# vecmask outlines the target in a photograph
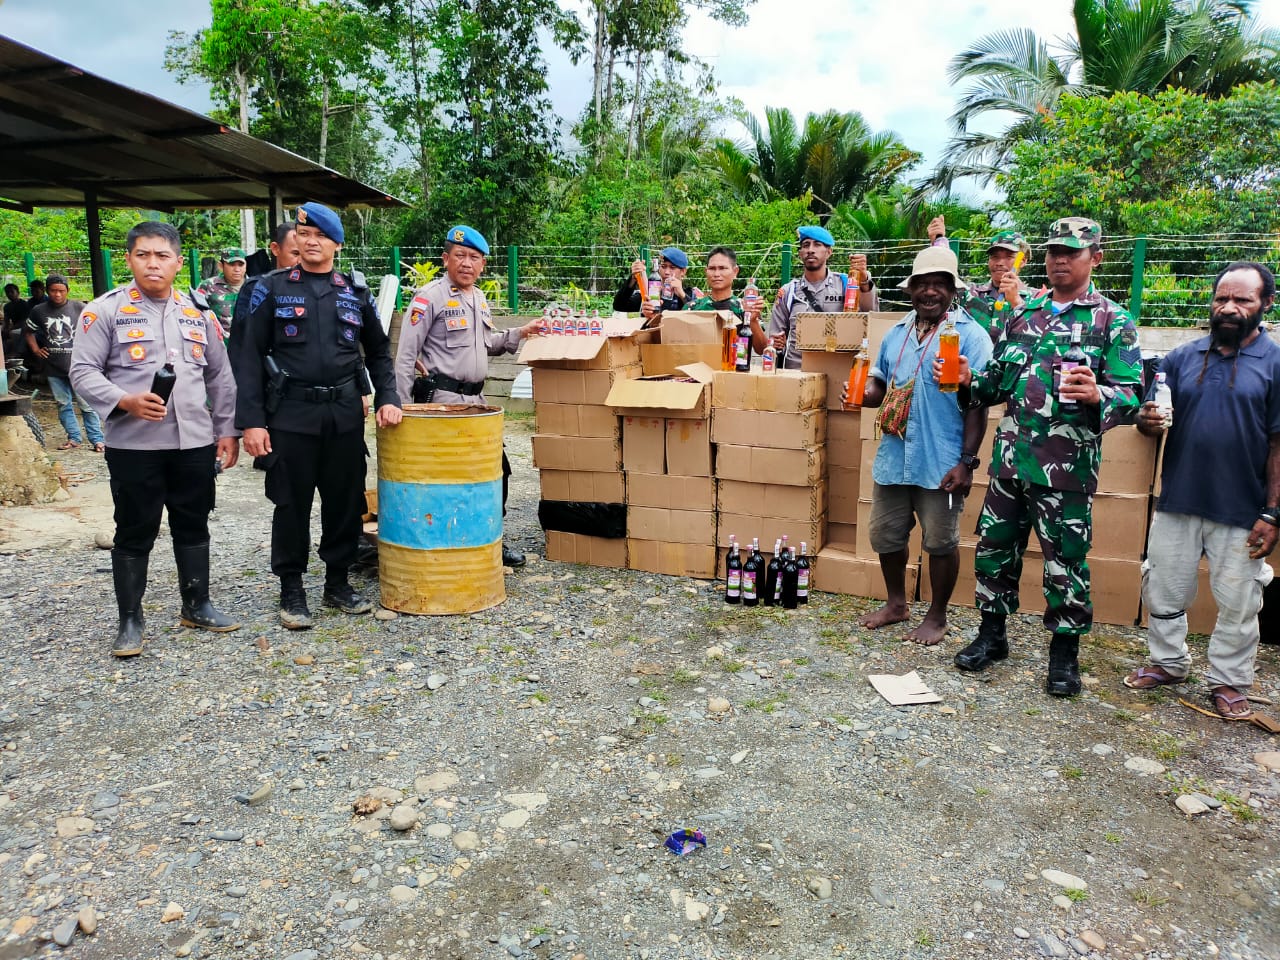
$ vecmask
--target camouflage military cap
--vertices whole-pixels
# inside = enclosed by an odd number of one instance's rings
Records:
[[[1095,221],[1080,217],[1068,217],[1057,220],[1050,228],[1048,238],[1043,246],[1063,246],[1076,249],[1084,249],[1100,245],[1102,238],[1101,228]]]
[[[1003,230],[998,232],[992,237],[987,251],[998,249],[1008,250],[1015,253],[1020,252],[1029,253],[1030,247],[1023,234],[1015,230]]]

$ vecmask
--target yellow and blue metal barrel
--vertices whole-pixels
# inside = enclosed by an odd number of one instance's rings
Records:
[[[502,448],[503,414],[502,408],[438,404],[408,404],[401,424],[378,430],[378,529],[381,602],[385,608],[412,614],[462,614],[489,608],[506,600],[502,557]]]

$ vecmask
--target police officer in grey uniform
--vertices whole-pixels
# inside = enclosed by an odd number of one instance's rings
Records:
[[[519,328],[503,331],[495,330],[486,297],[475,285],[485,267],[489,247],[484,237],[472,227],[458,224],[446,233],[442,261],[447,274],[418,289],[404,313],[395,362],[396,388],[402,401],[486,405],[483,395],[488,356],[515,352],[523,339],[543,330],[539,319]],[[503,565],[516,567],[525,564],[525,556],[503,545]],[[503,458],[503,506],[505,511],[511,467],[504,451]]]
[[[216,610],[209,599],[209,514],[215,503],[215,471],[235,465],[240,445],[234,427],[235,387],[217,319],[207,306],[172,286],[183,263],[177,230],[165,223],[147,221],[132,227],[126,238],[126,258],[134,280],[90,302],[81,314],[69,372],[74,391],[94,407],[104,424],[116,529],[111,562],[120,623],[112,651],[117,658],[139,655],[146,639],[142,600],[146,587],[149,555],[159,530],[162,508],[167,509],[182,599],[180,622],[185,626],[218,631],[236,630],[239,625]],[[167,403],[152,391],[153,376],[169,362],[176,377]]]
[[[310,514],[315,492],[320,492],[322,534],[318,552],[327,567],[322,603],[352,615],[370,612],[371,604],[352,589],[347,576],[357,557],[364,503],[367,449],[364,440],[364,368],[373,378],[378,427],[394,425],[401,420],[388,341],[367,288],[336,271],[334,261],[344,239],[343,225],[334,210],[312,201],[297,208],[297,236],[301,264],[264,275],[251,289],[245,334],[235,358],[238,393],[236,424],[244,431],[245,449],[266,469],[266,494],[273,503],[271,566],[281,582],[280,619],[287,629],[304,629],[313,625],[302,581],[310,549]]]
[[[800,352],[795,339],[795,318],[802,312],[841,312],[847,287],[851,282],[859,285],[858,310],[871,311],[878,309],[878,295],[867,269],[866,254],[850,254],[850,275],[832,271],[826,266],[834,248],[834,237],[824,227],[804,226],[797,229],[799,258],[804,268],[804,274],[781,287],[771,315],[767,336],[755,325],[753,329],[753,348],[760,353],[771,340],[778,354],[778,368],[799,369],[801,365]]]

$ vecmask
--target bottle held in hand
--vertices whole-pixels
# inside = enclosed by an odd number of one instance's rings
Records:
[[[167,362],[154,374],[150,392],[158,396],[166,406],[172,393],[176,380],[175,364],[178,358],[178,352],[175,348],[168,351]]]
[[[1068,372],[1080,366],[1089,366],[1088,359],[1082,348],[1082,324],[1072,323],[1070,344],[1068,352],[1059,363],[1058,393],[1059,407],[1064,410],[1073,411],[1080,409],[1078,401],[1072,400],[1064,400],[1061,396],[1061,387]]]
[[[1156,388],[1153,399],[1162,418],[1164,428],[1167,430],[1171,428],[1173,420],[1173,400],[1171,390],[1167,383],[1165,371],[1157,372]]]

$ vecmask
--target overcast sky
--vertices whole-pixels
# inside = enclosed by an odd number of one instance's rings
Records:
[[[954,106],[955,94],[944,77],[949,58],[984,34],[1003,28],[1029,27],[1049,39],[1069,34],[1071,0],[1015,4],[968,0],[808,0],[756,0],[748,26],[731,30],[697,14],[687,33],[686,47],[692,54],[714,65],[724,95],[739,97],[758,116],[766,106],[787,106],[798,116],[827,109],[860,110],[874,129],[891,129],[926,157],[922,169],[933,166],[947,138],[946,120]],[[106,77],[202,112],[210,108],[207,89],[180,85],[163,68],[164,47],[170,30],[191,31],[209,23],[209,0],[163,0],[162,4],[128,0],[0,0],[0,32]],[[575,66],[555,55],[548,71],[555,110],[568,119],[578,116],[590,94],[590,63]],[[1280,27],[1280,0],[1259,0],[1254,9],[1262,23]],[[566,7],[585,8],[583,0],[561,0]]]

